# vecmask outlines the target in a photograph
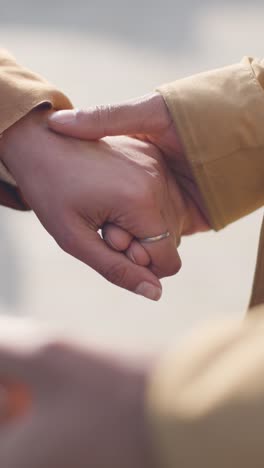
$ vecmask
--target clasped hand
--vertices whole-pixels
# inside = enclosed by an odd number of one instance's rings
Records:
[[[176,131],[162,97],[156,94],[116,108],[95,108],[85,112],[67,111],[53,115],[51,111],[35,110],[4,133],[2,150],[3,160],[13,175],[26,201],[34,211],[45,228],[65,251],[90,266],[114,284],[153,300],[159,300],[162,291],[160,278],[178,273],[181,263],[177,249],[181,236],[207,228],[207,224],[194,198],[195,185],[188,169]],[[171,232],[168,238],[154,244],[143,244],[140,239],[158,235],[167,231]],[[102,228],[103,238],[98,234]]]

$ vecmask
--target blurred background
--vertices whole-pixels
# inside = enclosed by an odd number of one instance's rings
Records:
[[[262,0],[187,0],[183,1],[175,0],[96,0],[46,0],[42,2],[35,0],[0,0],[0,44],[14,53],[20,62],[46,77],[69,95],[76,106],[81,107],[102,103],[115,102],[149,92],[159,84],[205,70],[239,61],[243,55],[263,56],[263,24],[264,6]],[[242,317],[246,310],[252,281],[261,216],[258,212],[228,227],[220,233],[208,233],[183,240],[180,251],[184,266],[178,276],[163,281],[164,294],[162,299],[157,305],[112,286],[86,266],[69,257],[61,251],[32,214],[23,214],[0,208],[0,310],[3,315],[26,317],[34,317],[41,327],[69,335],[78,339],[125,351],[152,352],[179,340],[205,320],[224,317]]]

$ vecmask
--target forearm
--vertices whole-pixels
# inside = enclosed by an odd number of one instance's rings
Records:
[[[0,182],[5,185],[2,195],[0,191],[0,202],[5,205],[17,209],[30,209],[31,207],[27,195],[24,190],[26,181],[33,186],[37,174],[35,173],[38,163],[38,156],[44,159],[47,157],[45,149],[47,145],[48,131],[46,125],[47,118],[51,111],[46,108],[37,108],[30,112],[16,123],[6,130],[1,140],[0,148],[1,160],[10,175],[16,182],[16,186],[12,186],[7,182]],[[8,203],[4,202],[8,199]]]
[[[171,468],[182,466],[186,468],[219,468],[248,467],[261,468],[263,464],[264,451],[262,438],[264,418],[263,405],[264,395],[263,336],[263,307],[243,323],[220,323],[210,327],[202,333],[194,335],[188,340],[181,350],[172,351],[160,360],[151,376],[150,380],[147,404],[156,454],[160,461],[160,466]]]
[[[51,111],[47,108],[40,108],[34,109],[4,132],[1,142],[1,158],[5,166],[13,177],[18,183],[20,186],[21,180],[32,177],[35,169],[37,168],[31,166],[33,161],[38,159],[39,154],[45,155],[45,142],[48,138],[49,134],[46,123]]]

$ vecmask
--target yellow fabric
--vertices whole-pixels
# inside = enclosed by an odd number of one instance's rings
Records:
[[[7,51],[0,49],[0,135],[11,126],[27,114],[33,109],[42,104],[46,104],[57,110],[62,109],[71,108],[72,106],[68,98],[45,80],[39,76],[35,74],[23,67],[17,64],[15,60]],[[15,181],[11,175],[0,160],[0,180],[7,183],[12,186],[16,185]],[[4,191],[4,184],[1,184],[1,195],[0,202],[3,200],[2,191]],[[17,208],[21,208],[21,204],[16,202]]]
[[[159,89],[166,101],[182,140],[187,156],[205,202],[213,227],[217,230],[262,206],[264,202],[264,133],[263,129],[264,113],[264,92],[257,78],[264,80],[264,65],[261,69],[261,62],[253,61],[245,58],[240,64],[201,74],[163,86]]]
[[[250,306],[256,306],[241,324],[219,324],[190,339],[183,349],[170,352],[158,364],[150,377],[147,399],[148,416],[161,466],[165,468],[259,468],[264,466],[264,264],[264,226],[263,222],[254,284]],[[183,143],[189,163],[200,189],[212,227],[217,230],[264,205],[264,61],[245,57],[240,64],[191,77],[160,87],[159,91],[165,99]]]
[[[264,304],[264,219],[263,221],[259,246],[258,256],[256,269],[253,288],[251,297],[250,306],[250,311],[252,311],[252,308],[260,304]]]
[[[153,373],[148,391],[148,415],[151,426],[156,453],[162,468],[263,468],[264,458],[264,307],[262,306],[240,324],[218,324],[191,338],[181,350],[164,357]]]

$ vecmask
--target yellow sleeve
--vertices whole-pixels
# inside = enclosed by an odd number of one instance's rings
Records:
[[[242,62],[232,66],[201,74],[161,86],[158,90],[163,96],[172,115],[186,152],[187,157],[203,198],[212,227],[217,230],[264,205],[264,133],[263,129],[264,115],[264,61],[248,58],[244,58]]]
[[[67,97],[44,79],[21,66],[17,64],[15,60],[7,51],[0,49],[0,135],[11,126],[26,115],[33,109],[43,104],[45,104],[57,110],[61,109],[72,108],[71,103]],[[24,205],[17,188],[15,181],[2,162],[0,157],[0,203],[21,209]]]
[[[262,306],[241,324],[221,324],[193,338],[178,352],[168,354],[157,366],[150,379],[147,399],[147,408],[154,450],[162,468],[236,468],[263,468],[264,446],[263,439],[264,421],[264,307]]]

